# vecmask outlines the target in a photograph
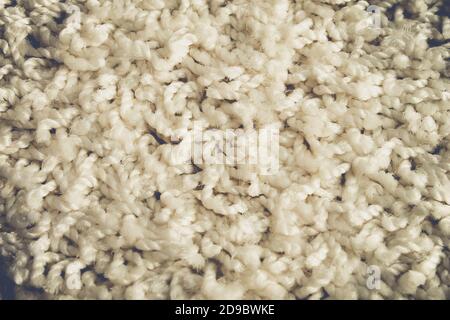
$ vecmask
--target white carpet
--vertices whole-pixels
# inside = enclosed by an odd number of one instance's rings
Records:
[[[143,299],[449,299],[450,278],[449,241],[450,229],[450,110],[449,53],[450,23],[446,1],[369,1],[336,0],[296,1],[280,0],[116,0],[112,1],[0,0],[0,254],[5,257],[10,275],[21,291],[34,287],[32,296],[44,298]],[[228,164],[198,163],[188,156],[186,165],[172,162],[171,155],[185,152],[195,123],[204,130],[260,131],[272,126],[279,131],[278,150],[269,156],[278,164],[276,172],[263,173],[259,164]]]

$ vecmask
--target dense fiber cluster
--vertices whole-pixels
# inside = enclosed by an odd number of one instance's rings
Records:
[[[448,66],[450,29],[447,1],[415,0],[370,1],[380,10],[379,26],[366,1],[336,0],[229,0],[68,0],[1,0],[0,5],[0,250],[11,277],[24,293],[46,298],[153,299],[241,299],[397,298],[449,299],[450,173],[450,87]],[[279,172],[262,176],[255,165],[171,164],[170,155],[190,132],[195,120],[206,129],[258,129],[275,124],[280,131]],[[380,271],[380,282],[370,287],[370,267]]]

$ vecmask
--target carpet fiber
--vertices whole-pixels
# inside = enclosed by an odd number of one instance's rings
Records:
[[[415,0],[408,1],[294,0],[86,0],[0,0],[0,253],[4,258],[8,277],[17,285],[18,298],[86,299],[450,299],[449,251],[450,221],[450,111],[449,52],[450,24],[447,1]],[[261,161],[276,160],[276,171],[261,172],[261,162],[223,163],[198,162],[186,154],[195,124],[203,131],[260,132],[270,127],[279,135],[269,143],[277,149]],[[174,153],[184,159],[181,164],[173,159]]]

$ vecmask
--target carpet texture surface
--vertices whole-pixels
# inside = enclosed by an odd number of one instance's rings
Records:
[[[0,0],[0,255],[2,259],[0,294],[11,299],[12,281],[17,285],[17,298],[87,299],[449,299],[450,173],[450,107],[449,56],[450,22],[448,1],[425,0],[371,1],[333,0],[302,1],[284,0],[79,0]],[[274,128],[279,134],[271,143],[278,150],[262,160],[276,161],[277,171],[261,172],[261,162],[223,163],[197,162],[189,154],[195,124],[204,132],[210,130],[246,133]],[[210,151],[218,141],[207,140]],[[175,162],[174,154],[184,161]]]

